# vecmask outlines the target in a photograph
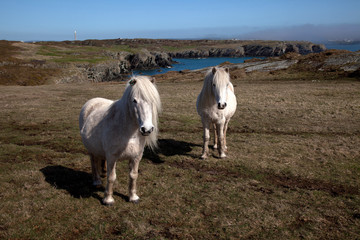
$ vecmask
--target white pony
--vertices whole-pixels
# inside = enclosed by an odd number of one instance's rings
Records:
[[[145,76],[133,76],[128,82],[124,93],[121,99],[114,101],[102,98],[94,98],[85,103],[81,110],[79,119],[80,133],[84,144],[87,149],[91,159],[93,181],[93,185],[97,186],[101,185],[100,173],[102,164],[104,169],[106,159],[107,171],[107,182],[103,204],[110,205],[114,203],[113,192],[113,186],[116,179],[116,173],[115,169],[117,160],[125,159],[129,160],[130,179],[129,184],[129,201],[137,203],[140,199],[136,193],[136,182],[138,175],[138,171],[139,163],[142,157],[145,145],[153,148],[157,146],[158,124],[158,114],[161,110],[161,104],[159,95],[153,79]]]
[[[209,132],[211,124],[213,124],[215,134],[214,141],[214,149],[218,148],[221,159],[226,157],[225,151],[227,150],[226,141],[226,134],[229,121],[234,114],[236,110],[237,103],[232,83],[230,82],[229,69],[227,68],[218,68],[214,67],[207,72],[202,89],[197,99],[196,108],[197,106],[197,111],[201,118],[203,127],[203,152],[201,158],[204,159],[208,157],[208,153],[209,151],[208,146],[210,138],[210,132]]]

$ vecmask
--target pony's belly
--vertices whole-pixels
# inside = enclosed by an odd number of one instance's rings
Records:
[[[91,154],[95,156],[101,157],[105,157],[105,153],[102,147],[100,146],[102,146],[101,142],[97,141],[93,140],[95,139],[91,139],[83,137],[82,136],[82,141],[85,147],[88,151]]]

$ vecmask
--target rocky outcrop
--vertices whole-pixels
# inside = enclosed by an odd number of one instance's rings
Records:
[[[206,50],[188,50],[181,52],[177,52],[169,53],[169,55],[173,58],[197,58],[218,57],[241,57],[245,56],[244,48],[243,47],[239,47],[237,48],[213,48]]]
[[[359,51],[357,52],[347,52],[339,54],[331,54],[324,62],[323,66],[319,69],[320,71],[333,68],[333,67],[338,68],[346,72],[355,72],[359,73],[360,69],[360,53]]]
[[[166,67],[170,66],[173,62],[171,58],[167,53],[158,52],[150,53],[148,50],[144,49],[139,53],[135,54],[131,54],[127,56],[127,61],[129,62],[130,70],[134,69],[141,70],[145,70],[157,68],[162,67]]]
[[[127,79],[132,72],[132,70],[144,70],[170,66],[173,63],[171,57],[165,53],[155,52],[151,53],[145,49],[139,53],[135,54],[124,52],[104,52],[104,55],[110,57],[112,60],[96,64],[83,64],[67,65],[57,66],[66,69],[66,74],[57,78],[56,83],[83,82],[89,81],[94,82],[103,82]]]
[[[107,56],[109,56],[114,60],[94,65],[88,65],[78,64],[77,68],[81,70],[85,74],[77,74],[82,78],[86,78],[93,82],[102,82],[116,80],[120,80],[128,78],[128,75],[131,74],[132,70],[145,70],[157,68],[170,66],[173,62],[171,58],[167,53],[155,52],[152,53],[144,49],[142,51],[136,54],[132,54],[125,52],[107,52],[103,53]]]
[[[302,72],[320,74],[328,73],[339,76],[353,77],[359,79],[360,77],[360,52],[352,52],[344,50],[327,50],[320,53],[304,55],[293,53],[288,53],[280,57],[273,57],[261,60],[259,59],[254,59],[240,63],[235,64],[227,63],[221,65],[227,67],[233,71],[241,69],[243,73],[260,72],[274,72],[274,71],[290,69],[291,72],[301,73]],[[203,69],[194,70],[191,72],[199,72],[203,73],[207,72],[209,68],[205,68]]]
[[[104,55],[108,56],[115,60],[119,61],[123,65],[123,69],[122,73],[127,73],[134,69],[139,70],[145,70],[163,67],[168,67],[173,63],[172,59],[169,54],[162,52],[150,52],[146,49],[142,49],[139,53],[133,54],[126,52],[111,52],[109,51],[104,53]]]
[[[218,57],[244,57],[248,56],[255,57],[267,57],[280,56],[284,54],[289,52],[293,52],[301,54],[317,53],[326,50],[326,47],[322,44],[315,44],[308,42],[290,43],[282,42],[278,42],[280,43],[270,45],[254,44],[250,44],[239,46],[235,48],[213,48],[205,50],[204,49],[200,50],[189,50],[177,52],[169,53],[170,56],[174,58],[195,58]]]
[[[127,62],[120,61],[118,62],[112,62],[104,64],[90,65],[88,65],[85,69],[87,73],[87,79],[93,82],[99,82],[110,81],[118,78],[122,75],[128,73],[127,64]]]

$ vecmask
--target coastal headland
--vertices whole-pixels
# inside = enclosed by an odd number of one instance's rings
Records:
[[[103,82],[124,79],[134,70],[146,70],[164,67],[169,67],[174,63],[173,58],[237,57],[279,57],[285,54],[292,53],[303,55],[322,52],[326,50],[325,46],[321,44],[314,44],[310,42],[288,41],[264,41],[256,40],[252,41],[230,40],[176,40],[154,39],[112,39],[106,40],[65,41],[61,42],[35,42],[31,43],[4,41],[0,41],[1,56],[0,61],[0,84],[11,85],[39,85],[49,83],[85,82]]]

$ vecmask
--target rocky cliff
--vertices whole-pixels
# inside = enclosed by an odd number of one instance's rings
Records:
[[[280,56],[284,54],[289,52],[293,52],[301,54],[317,53],[326,50],[326,47],[322,44],[315,44],[308,42],[291,43],[281,42],[275,43],[277,44],[272,43],[271,45],[265,44],[253,44],[241,45],[237,47],[233,48],[218,48],[202,49],[188,50],[176,52],[169,53],[170,56],[174,58],[193,58],[216,57],[244,57],[248,56],[259,57],[267,57]]]
[[[104,55],[111,57],[112,61],[108,61],[104,63],[100,63],[95,65],[78,65],[78,67],[83,69],[83,71],[86,71],[87,79],[93,82],[100,82],[124,79],[134,70],[145,70],[154,69],[162,67],[164,68],[172,65],[173,63],[172,59],[167,53],[157,52],[150,52],[146,49],[144,49],[139,52],[140,53],[132,54],[125,52],[105,52]]]
[[[308,42],[292,42],[288,43],[284,42],[275,42],[270,44],[259,45],[258,43],[235,46],[231,48],[222,48],[194,49],[182,51],[164,52],[159,51],[151,52],[146,49],[141,49],[138,53],[132,54],[125,52],[118,52],[108,51],[104,53],[106,56],[110,56],[114,61],[107,63],[98,64],[94,66],[92,65],[86,68],[88,79],[95,82],[108,81],[125,78],[134,70],[147,70],[171,66],[174,62],[171,58],[196,58],[219,57],[236,57],[255,56],[268,57],[279,56],[291,52],[302,54],[317,53],[326,50],[325,46]]]

